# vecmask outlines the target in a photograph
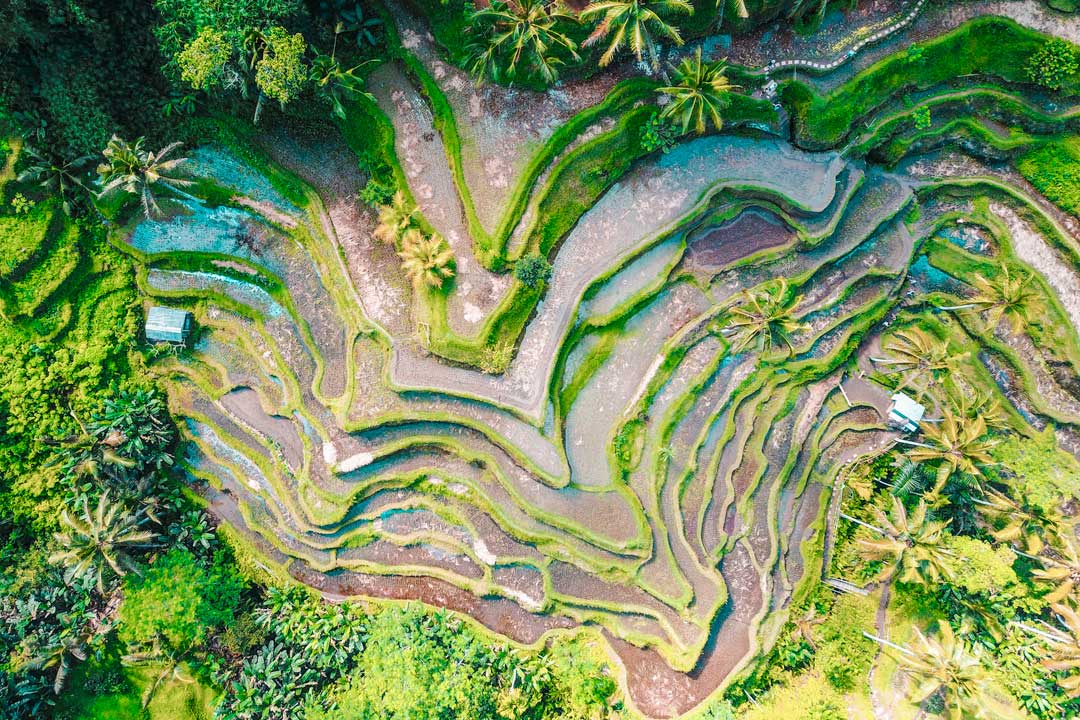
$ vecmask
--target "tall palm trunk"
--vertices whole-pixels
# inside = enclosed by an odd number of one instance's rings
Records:
[[[257,125],[259,121],[262,111],[265,97],[264,93],[260,91],[258,95],[257,100],[253,122],[253,124]]]

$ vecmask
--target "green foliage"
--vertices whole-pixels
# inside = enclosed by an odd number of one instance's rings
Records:
[[[248,0],[220,0],[210,3],[199,0],[153,0],[161,21],[154,30],[164,56],[170,59],[177,57],[188,43],[207,29],[212,29],[224,36],[234,48],[239,48],[244,34],[249,28],[266,29],[287,19],[303,15],[304,7],[302,0],[261,0],[255,3]]]
[[[1067,40],[1056,38],[1049,40],[1032,54],[1026,66],[1027,75],[1034,82],[1053,90],[1058,90],[1073,76],[1080,72],[1080,59],[1075,46]]]
[[[553,270],[551,263],[544,257],[538,254],[530,254],[517,261],[514,271],[515,277],[527,287],[536,288],[546,284],[551,277]]]
[[[914,127],[918,130],[924,130],[929,128],[932,123],[930,108],[926,106],[921,106],[914,111],[912,115]]]
[[[651,117],[641,128],[640,135],[640,144],[644,151],[649,152],[659,149],[665,154],[674,148],[679,132],[668,120],[664,115],[657,113]]]
[[[461,621],[442,612],[431,612],[415,606],[384,608],[371,621],[369,642],[352,677],[328,697],[328,709],[308,712],[306,720],[408,720],[412,718],[468,717],[474,720],[494,720],[498,718],[558,718],[562,720],[584,720],[607,717],[609,704],[617,686],[590,649],[571,642],[558,643],[548,654],[530,654],[488,644]]]
[[[1080,138],[1073,138],[1047,142],[1021,157],[1017,162],[1018,169],[1041,193],[1064,210],[1080,217]]]
[[[300,33],[290,34],[282,27],[273,27],[266,34],[266,48],[262,58],[257,65],[255,81],[262,93],[284,106],[298,95],[307,79],[307,72],[303,59],[307,46],[303,37]]]
[[[866,675],[877,651],[877,645],[863,636],[863,632],[874,628],[876,604],[872,598],[849,594],[838,598],[827,618],[817,629],[818,647],[815,656],[815,667],[837,690],[846,690],[851,688]]]
[[[234,49],[223,32],[211,27],[206,27],[177,55],[176,60],[180,70],[182,80],[197,89],[206,91],[222,82],[226,65],[232,56]]]
[[[129,575],[124,584],[124,600],[119,611],[120,626],[119,637],[127,643],[142,647],[165,647],[172,651],[182,653],[202,644],[211,630],[230,624],[233,620],[243,586],[241,580],[226,566],[216,564],[208,568],[186,549],[174,548],[156,559],[141,575]]]
[[[970,594],[994,595],[1000,593],[1017,582],[1017,577],[1011,566],[1017,556],[1006,546],[993,547],[988,543],[973,537],[948,535],[944,544],[946,548],[955,557],[954,576],[948,581]]]
[[[991,454],[996,464],[988,469],[994,478],[1006,485],[1014,487],[1035,505],[1045,510],[1054,510],[1064,499],[1080,496],[1080,463],[1072,456],[1059,448],[1052,427],[1030,437],[1009,434],[991,449]]]
[[[818,676],[808,675],[792,683],[778,687],[769,693],[742,716],[742,720],[775,720],[781,718],[785,720],[846,720],[848,716],[843,698],[835,688]]]
[[[21,193],[17,193],[12,197],[10,205],[16,215],[28,215],[36,205],[35,201],[27,198]]]

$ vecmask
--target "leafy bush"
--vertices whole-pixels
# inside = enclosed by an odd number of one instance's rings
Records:
[[[551,277],[553,270],[551,263],[544,257],[538,254],[534,254],[523,257],[516,262],[514,272],[516,278],[529,288],[536,288],[546,283]]]
[[[855,595],[845,595],[838,598],[826,621],[817,630],[819,642],[815,657],[815,666],[838,691],[852,688],[859,679],[865,676],[877,651],[876,645],[863,636],[863,632],[874,628],[875,607],[872,599]]]
[[[640,133],[640,140],[641,146],[647,153],[659,149],[666,154],[674,147],[680,132],[668,120],[657,113],[650,118],[642,127]]]
[[[1080,60],[1073,45],[1064,39],[1056,38],[1048,41],[1032,55],[1026,66],[1027,75],[1034,82],[1053,90],[1057,90],[1061,88],[1064,82],[1080,70]]]
[[[924,106],[917,109],[913,112],[913,119],[914,127],[919,130],[928,129],[932,123],[931,115],[929,107]]]
[[[157,648],[163,646],[173,651],[184,652],[203,643],[211,629],[232,623],[242,588],[242,581],[227,568],[217,564],[208,568],[189,552],[178,547],[157,558],[141,575],[130,574],[124,582],[124,600],[119,611],[120,624],[119,637],[132,645]]]

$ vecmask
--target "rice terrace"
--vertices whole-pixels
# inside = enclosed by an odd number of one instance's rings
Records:
[[[1080,708],[1080,9],[1073,0],[693,0],[408,0],[220,0],[21,0],[6,7],[0,78],[0,246],[0,718],[211,719],[637,718],[855,720],[1076,718]]]

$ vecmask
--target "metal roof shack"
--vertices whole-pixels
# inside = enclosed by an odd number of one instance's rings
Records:
[[[191,334],[194,323],[192,314],[188,311],[158,306],[153,306],[148,310],[145,326],[145,334],[148,341],[153,342],[168,342],[186,344]]]
[[[926,410],[925,406],[917,402],[909,396],[903,393],[897,393],[892,396],[892,403],[889,408],[888,413],[889,423],[908,432],[916,432],[919,428],[919,424],[922,420]]]

